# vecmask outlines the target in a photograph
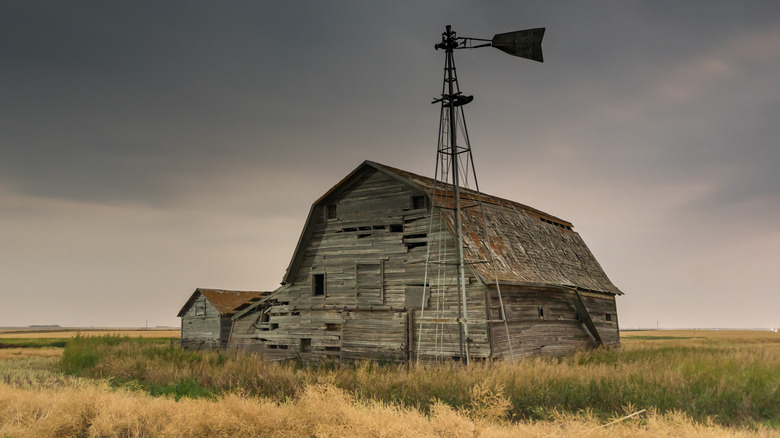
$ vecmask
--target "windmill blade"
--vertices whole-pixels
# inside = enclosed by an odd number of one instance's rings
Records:
[[[546,28],[537,28],[499,34],[495,34],[490,45],[508,54],[527,59],[543,62],[541,43]]]

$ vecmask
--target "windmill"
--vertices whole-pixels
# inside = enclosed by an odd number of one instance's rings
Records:
[[[423,313],[419,319],[419,330],[417,350],[418,360],[421,349],[420,344],[423,338],[423,325],[428,324],[436,326],[434,337],[443,341],[445,336],[451,336],[453,332],[446,328],[454,322],[443,317],[441,299],[443,291],[456,285],[458,309],[457,316],[459,359],[467,365],[470,361],[469,315],[467,310],[466,277],[466,265],[478,263],[493,263],[492,256],[487,260],[467,260],[464,256],[464,243],[462,216],[464,209],[477,208],[483,216],[482,223],[486,225],[468,134],[463,107],[473,100],[473,96],[463,94],[459,87],[454,60],[454,50],[493,47],[513,56],[543,62],[541,44],[545,29],[539,28],[497,34],[491,39],[459,37],[448,24],[440,42],[435,45],[436,50],[445,50],[444,76],[441,95],[432,102],[441,106],[436,165],[436,183],[442,186],[433,189],[433,207],[451,212],[454,217],[454,230],[457,248],[445,248],[432,237],[426,257],[423,303],[426,299],[426,292],[431,284],[429,294],[433,297],[435,285],[437,299],[433,316],[426,319]],[[440,214],[438,224],[431,213],[428,236],[442,236],[444,227]],[[483,230],[485,241],[491,255],[493,250],[487,230]],[[497,279],[496,282],[502,315],[504,314],[504,306]],[[455,267],[455,280],[442,278]],[[462,200],[461,188],[469,189],[470,196]],[[503,318],[509,340],[509,331]],[[468,188],[473,180],[473,189]],[[510,356],[513,356],[509,342]]]

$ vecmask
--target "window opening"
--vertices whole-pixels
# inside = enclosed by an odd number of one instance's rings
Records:
[[[427,200],[426,196],[422,195],[418,195],[416,196],[412,196],[411,199],[411,206],[412,210],[425,209],[427,206]]]
[[[312,296],[325,296],[326,291],[325,284],[325,274],[312,274]]]
[[[326,220],[332,220],[337,218],[337,205],[335,204],[330,204],[325,206],[325,216],[324,216]]]
[[[538,315],[540,319],[544,319],[545,315],[544,312],[544,308],[542,307],[538,307]]]
[[[427,246],[427,234],[423,233],[424,234],[412,234],[403,236],[404,243],[408,250],[419,247],[423,247]]]
[[[389,231],[394,233],[397,232],[403,232],[403,225],[401,224],[390,224],[389,227]]]
[[[301,338],[300,341],[300,351],[303,352],[307,352],[311,351],[312,341],[310,338]]]
[[[340,331],[341,329],[341,324],[331,323],[326,323],[325,326],[325,331]]]

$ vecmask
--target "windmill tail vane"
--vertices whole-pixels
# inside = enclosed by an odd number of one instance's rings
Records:
[[[536,28],[497,34],[491,39],[486,39],[470,37],[457,37],[455,32],[451,31],[451,26],[447,25],[447,31],[442,34],[442,42],[435,45],[435,49],[472,49],[486,47],[493,47],[510,55],[540,62],[543,62],[543,57],[541,45],[545,32],[545,28]]]

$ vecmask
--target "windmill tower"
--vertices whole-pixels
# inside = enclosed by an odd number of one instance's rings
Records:
[[[485,323],[485,314],[470,314],[467,293],[467,266],[493,263],[493,248],[485,217],[465,119],[464,106],[473,100],[473,96],[463,94],[459,86],[454,59],[454,50],[493,47],[515,56],[542,62],[541,43],[545,29],[541,28],[498,34],[490,40],[458,36],[448,24],[440,42],[435,45],[436,50],[442,49],[445,53],[444,77],[440,97],[433,100],[433,104],[440,103],[440,117],[432,211],[428,235],[431,239],[426,257],[423,303],[429,298],[434,303],[427,319],[424,310],[418,319],[418,361],[424,329],[433,334],[433,350],[438,352],[437,357],[453,356],[446,346],[453,344],[453,336],[457,336],[458,358],[467,365],[471,361],[469,322],[480,320]],[[485,260],[468,259],[464,256],[463,213],[482,215],[481,223],[485,225],[476,239],[486,245],[489,258]],[[453,302],[452,295],[457,297],[457,318],[453,319],[448,304]],[[502,316],[505,310],[497,277],[496,281]],[[449,232],[456,237],[454,247],[444,238]],[[444,219],[443,214],[450,214],[455,219],[448,224]],[[512,357],[511,340],[508,345]],[[442,214],[434,214],[435,209]]]

